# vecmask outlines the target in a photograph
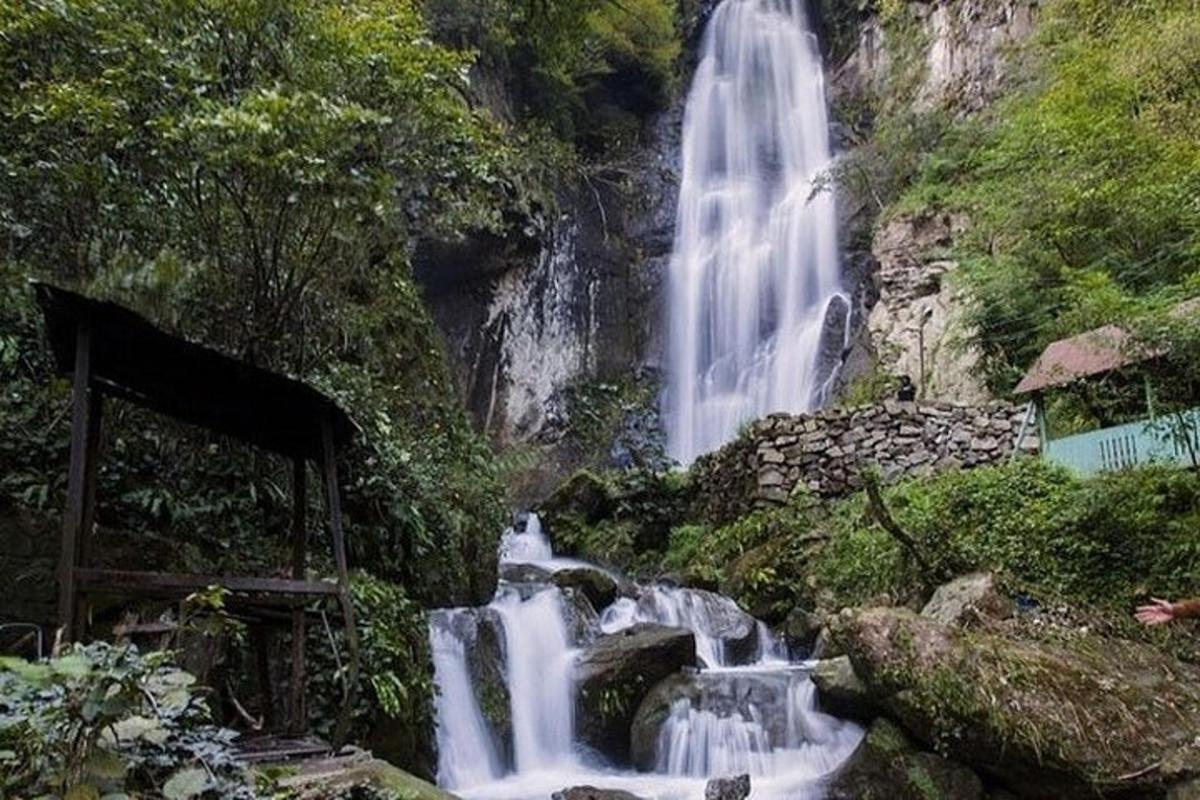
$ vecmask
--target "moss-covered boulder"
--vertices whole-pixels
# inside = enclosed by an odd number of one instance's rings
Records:
[[[878,709],[867,687],[857,675],[849,658],[843,656],[817,662],[812,669],[811,678],[818,691],[818,697],[822,710],[839,717],[868,722],[878,716]]]
[[[556,792],[552,796],[552,800],[641,800],[643,799],[627,791],[612,789],[605,789],[592,786],[578,786]]]
[[[654,574],[668,545],[672,528],[685,521],[691,507],[691,486],[685,473],[634,470],[597,473],[584,470],[574,474],[543,502],[537,510],[558,554],[579,556],[588,560],[616,567],[627,574]]]
[[[1014,601],[1000,588],[996,575],[986,572],[978,572],[962,576],[939,587],[922,610],[922,615],[946,625],[965,624],[982,617],[1002,620],[1012,616],[1015,606]]]
[[[652,624],[639,624],[620,632],[599,637],[581,656],[576,666],[576,736],[581,741],[621,765],[629,762],[631,725],[635,714],[648,692],[660,682],[683,667],[696,664],[694,635],[689,630]]]
[[[511,712],[511,700],[506,678],[506,641],[502,621],[498,613],[489,608],[483,608],[472,614],[474,622],[474,633],[468,652],[468,666],[481,712],[487,721],[499,745],[502,756],[507,763],[511,761],[513,748]]]
[[[832,778],[827,787],[826,800],[981,800],[984,796],[982,782],[972,771],[961,765],[933,753],[920,751],[901,729],[887,719],[878,719],[872,724],[861,745]]]
[[[1173,659],[1147,646],[1072,631],[1052,641],[1029,641],[1001,631],[973,631],[945,625],[902,609],[878,608],[849,611],[836,618],[832,629],[876,701],[919,742],[979,771],[1029,800],[1069,800],[1098,797],[1162,798],[1170,788],[1200,776],[1200,749],[1195,738],[1200,726],[1200,668]]]
[[[456,796],[395,767],[365,751],[354,751],[347,754],[323,759],[311,759],[294,766],[289,764],[257,766],[254,772],[273,783],[289,797],[319,800],[356,796],[370,792],[408,800],[457,800]]]

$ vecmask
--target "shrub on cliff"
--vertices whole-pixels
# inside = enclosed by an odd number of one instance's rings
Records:
[[[1200,556],[1194,533],[1200,523],[1200,476],[1190,472],[1160,468],[1139,469],[1082,481],[1039,460],[1023,460],[1009,465],[946,474],[930,480],[905,482],[885,491],[886,502],[897,523],[916,540],[930,563],[947,573],[994,570],[1029,591],[1125,611],[1147,588],[1164,595],[1194,591]],[[821,582],[849,606],[884,591],[902,597],[924,579],[889,535],[869,522],[860,500],[851,500],[835,516],[834,532],[816,567]]]
[[[1200,87],[1194,75],[1200,59],[1200,18],[1188,0],[1155,0],[1133,3],[1116,0],[1053,0],[1040,10],[1039,33],[1024,51],[1013,73],[1026,78],[981,118],[957,122],[932,155],[925,157],[915,184],[901,204],[908,207],[933,205],[965,211],[973,222],[969,240],[957,243],[972,301],[970,321],[992,385],[1008,390],[1049,341],[1128,317],[1145,300],[1164,306],[1195,292],[1195,262],[1200,249],[1200,209],[1194,201],[1200,179]]]

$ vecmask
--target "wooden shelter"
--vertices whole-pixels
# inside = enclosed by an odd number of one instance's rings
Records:
[[[352,605],[348,593],[348,572],[336,460],[356,432],[351,420],[331,399],[300,381],[251,365],[163,331],[132,310],[39,282],[34,287],[58,369],[73,379],[70,461],[58,578],[60,623],[65,641],[78,640],[85,634],[87,597],[94,594],[179,598],[214,585],[231,591],[230,603],[284,611],[292,632],[289,716],[293,732],[300,733],[304,718],[306,604],[324,598],[337,602],[343,619],[350,657],[340,732],[345,730],[358,670],[358,646]],[[175,574],[95,568],[93,563],[96,481],[104,401],[108,397],[121,399],[281,455],[292,462],[291,574],[289,578]],[[306,464],[309,460],[317,466],[324,490],[336,580],[309,580],[306,576]]]
[[[1161,357],[1166,353],[1139,343],[1125,328],[1111,324],[1048,344],[1016,388],[1014,394],[1031,398],[1030,412],[1037,420],[1043,457],[1083,475],[1122,469],[1150,463],[1193,465],[1200,447],[1200,408],[1174,413],[1166,420],[1156,411],[1154,393],[1148,379],[1143,380],[1144,412],[1130,415],[1136,418],[1124,424],[1103,423],[1099,429],[1051,439],[1045,394],[1084,382],[1098,380],[1132,366]],[[1182,303],[1172,310],[1172,316],[1187,317],[1200,313],[1200,297]],[[1018,440],[1026,433],[1024,425]]]

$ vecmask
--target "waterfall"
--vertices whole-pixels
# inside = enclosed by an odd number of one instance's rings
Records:
[[[430,639],[436,680],[439,690],[436,701],[438,761],[438,778],[442,785],[451,789],[459,789],[497,779],[503,773],[491,734],[481,712],[473,690],[468,667],[464,642],[454,629],[459,615],[466,613],[457,611],[435,612],[430,619]]]
[[[525,600],[514,588],[501,588],[491,607],[500,614],[505,632],[508,682],[511,704],[515,766],[519,772],[560,767],[573,761],[573,715],[572,652],[569,647],[560,591],[554,588],[543,589]]]
[[[553,559],[551,544],[543,531],[540,519],[536,514],[528,514],[525,519],[523,527],[515,526],[504,533],[501,540],[499,559],[501,563],[533,563],[548,562]]]
[[[708,25],[685,112],[679,205],[668,292],[669,327],[668,382],[665,407],[670,455],[685,464],[733,438],[744,421],[778,411],[804,411],[820,402],[832,368],[819,358],[827,319],[842,319],[841,341],[849,305],[841,284],[834,199],[819,183],[832,161],[821,59],[803,11],[804,0],[723,0]]]
[[[797,670],[762,669],[753,671],[720,671],[701,676],[699,697],[680,697],[672,702],[669,716],[660,730],[657,748],[657,770],[665,774],[698,777],[747,773],[754,777],[789,781],[799,786],[833,770],[854,750],[861,738],[860,728],[822,713],[816,708],[815,687],[807,675]]]
[[[695,709],[685,697],[673,702],[670,716],[660,731],[657,770],[667,774],[700,777],[711,775],[735,775],[746,773],[756,776],[768,774],[771,749],[770,736],[757,718],[747,720],[738,712],[723,717],[711,711]]]

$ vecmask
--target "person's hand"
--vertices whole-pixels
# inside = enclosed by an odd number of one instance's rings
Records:
[[[1135,613],[1135,618],[1144,625],[1151,626],[1160,625],[1171,622],[1175,617],[1174,605],[1168,601],[1156,598],[1151,598],[1151,604],[1138,607]]]

